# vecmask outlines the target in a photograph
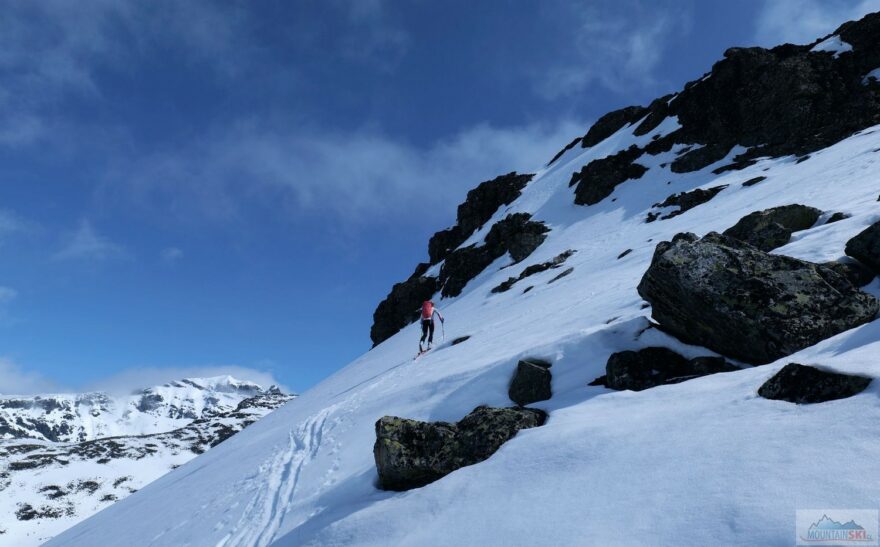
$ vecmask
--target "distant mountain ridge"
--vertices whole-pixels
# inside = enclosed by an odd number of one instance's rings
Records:
[[[144,435],[170,431],[182,427],[193,420],[210,417],[233,410],[242,400],[267,392],[253,382],[237,380],[229,375],[205,378],[189,378],[135,391],[129,395],[115,396],[105,392],[93,392],[78,394],[46,394],[31,396],[0,396],[0,439],[31,439],[55,442],[82,442],[111,436],[130,435]]]
[[[136,391],[129,395],[115,396],[103,392],[0,397],[0,442],[0,545],[38,545],[83,519],[138,490],[168,472],[219,444],[295,397],[284,393],[276,385],[266,389],[252,382],[237,380],[229,375],[206,378],[188,378]]]

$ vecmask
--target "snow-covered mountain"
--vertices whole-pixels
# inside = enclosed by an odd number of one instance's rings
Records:
[[[430,239],[429,258],[376,309],[372,350],[286,406],[210,451],[50,541],[53,546],[524,545],[791,545],[798,508],[878,508],[880,393],[880,321],[876,321],[880,263],[880,82],[880,14],[873,14],[809,45],[730,49],[711,72],[645,107],[630,107],[606,115],[533,175],[506,175],[475,188],[458,210],[458,223]],[[414,361],[420,330],[412,321],[425,297],[432,297],[446,316],[446,339]],[[514,408],[512,399],[527,402],[532,410]]]
[[[208,378],[189,378],[150,388],[122,397],[99,393],[0,398],[0,409],[7,438],[0,440],[0,544],[21,547],[39,545],[58,533],[140,488],[232,436],[292,398],[275,387],[265,389],[251,382],[240,381],[228,376]]]
[[[20,397],[0,395],[0,439],[36,439],[57,442],[81,442],[110,436],[129,435],[143,435],[176,429],[196,419],[208,417],[233,410],[242,400],[264,392],[261,387],[251,382],[237,380],[229,376],[185,379],[122,396],[116,396],[103,392],[76,394],[61,394]]]

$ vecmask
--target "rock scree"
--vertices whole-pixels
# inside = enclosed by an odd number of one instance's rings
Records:
[[[547,416],[544,411],[528,408],[496,408],[481,405],[456,423],[421,421],[389,416],[382,417],[375,423],[376,437],[374,448],[374,456],[379,478],[380,489],[401,491],[419,487],[431,483],[460,468],[484,461],[521,430],[543,425]]]
[[[658,244],[651,263],[638,286],[638,293],[652,305],[652,316],[662,329],[689,343],[704,346],[718,353],[754,364],[765,364],[815,344],[822,340],[874,320],[880,306],[874,297],[858,290],[842,275],[824,266],[788,257],[766,253],[736,239],[712,232],[701,239],[692,233],[678,234],[671,241]]]
[[[758,395],[766,399],[785,401],[798,404],[807,404],[818,403],[850,397],[864,391],[873,379],[867,377],[837,373],[795,363],[790,363],[785,366],[761,386],[758,391]]]

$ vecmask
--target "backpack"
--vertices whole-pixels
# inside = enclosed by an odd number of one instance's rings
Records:
[[[422,309],[421,316],[422,320],[430,320],[433,314],[434,308],[433,302],[429,301],[425,301],[422,305]]]

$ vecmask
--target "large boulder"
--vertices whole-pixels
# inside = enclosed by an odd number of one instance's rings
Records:
[[[419,275],[424,270],[420,267],[407,281],[394,285],[390,294],[379,305],[374,313],[370,335],[374,346],[387,339],[418,318],[418,311],[422,303],[432,297],[440,288],[439,282],[436,277]]]
[[[761,250],[769,252],[788,243],[793,232],[804,230],[814,226],[821,214],[821,210],[804,205],[794,204],[764,210],[751,213],[742,218],[732,227],[724,231],[724,235],[730,236],[745,242]]]
[[[716,373],[739,370],[720,357],[698,357],[690,360],[667,348],[661,347],[649,347],[636,351],[623,351],[612,354],[607,361],[604,383],[610,389],[639,391],[661,385],[676,383],[698,377]]]
[[[759,388],[758,393],[762,398],[785,401],[800,404],[818,403],[850,397],[864,391],[873,379],[861,376],[843,374],[820,370],[815,367],[791,363],[784,367]]]
[[[644,150],[633,145],[629,148],[610,156],[594,160],[582,167],[581,171],[573,173],[569,186],[577,184],[575,191],[575,203],[579,205],[592,205],[598,203],[610,195],[617,186],[627,180],[640,178],[647,171],[646,167],[635,161],[644,154]]]
[[[550,399],[552,395],[551,382],[552,376],[550,371],[551,363],[541,360],[531,359],[519,361],[514,375],[511,381],[508,392],[509,398],[519,406],[525,406],[533,403]]]
[[[848,241],[845,248],[846,254],[868,266],[875,274],[880,274],[880,221],[872,225]]]
[[[495,408],[482,406],[477,408],[455,424],[444,422],[426,422],[389,416],[382,417],[375,423],[376,437],[374,448],[374,456],[379,478],[379,484],[382,489],[401,491],[426,485],[462,467],[484,461],[520,430],[544,425],[546,413],[540,410],[527,408]]]
[[[750,363],[764,364],[788,355],[842,332],[873,320],[880,306],[874,297],[859,291],[842,275],[824,266],[788,257],[768,254],[730,237],[711,232],[701,240],[693,234],[679,234],[671,241],[658,244],[652,262],[638,286],[638,293],[652,305],[652,316],[664,330],[684,340]]]

